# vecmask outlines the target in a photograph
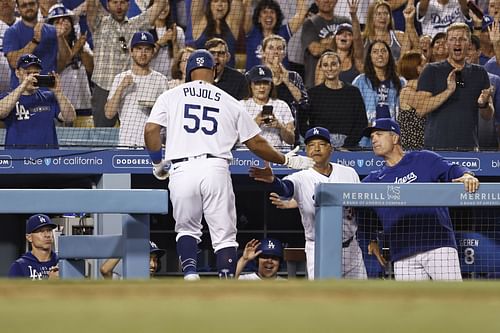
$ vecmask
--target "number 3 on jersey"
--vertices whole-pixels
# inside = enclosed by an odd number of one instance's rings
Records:
[[[212,135],[216,133],[218,128],[218,122],[214,115],[219,112],[219,109],[211,107],[192,104],[186,104],[184,110],[184,118],[189,120],[189,124],[184,125],[183,128],[189,133],[195,133],[201,129],[205,135]],[[201,120],[199,116],[200,112],[197,110],[201,110],[201,118]]]

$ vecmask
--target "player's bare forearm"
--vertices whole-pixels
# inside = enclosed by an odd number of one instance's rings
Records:
[[[259,157],[267,161],[280,164],[285,164],[285,157],[282,153],[278,151],[273,147],[260,135],[257,135],[243,143],[251,150],[251,151]]]
[[[157,124],[148,122],[145,126],[144,132],[144,136],[146,148],[147,149],[151,151],[157,151],[161,150],[161,138],[160,136],[161,126]]]
[[[113,271],[115,267],[116,267],[120,260],[119,258],[111,258],[109,259],[108,259],[101,265],[100,270],[102,276],[106,279],[111,279],[113,275]]]

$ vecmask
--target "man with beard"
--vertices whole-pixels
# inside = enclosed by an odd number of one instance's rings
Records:
[[[216,77],[214,83],[216,86],[225,91],[237,100],[241,100],[247,98],[249,93],[248,83],[244,75],[237,70],[227,65],[231,57],[227,44],[222,38],[212,38],[205,43],[205,47],[213,56],[216,62]]]
[[[417,87],[420,99],[424,100],[428,99],[429,104],[436,103],[418,115],[427,117],[424,146],[431,149],[446,149],[475,150],[479,148],[478,133],[478,112],[483,119],[488,120],[493,117],[494,110],[491,97],[492,91],[487,73],[481,66],[465,62],[471,39],[470,28],[464,23],[454,23],[447,29],[446,40],[448,51],[448,58],[442,62],[428,64],[423,71],[419,79]],[[435,102],[431,102],[430,97],[435,96],[447,89],[447,79],[453,79],[453,75],[449,77],[451,71],[455,71],[456,88],[454,93],[444,102],[435,99]]]
[[[113,80],[117,74],[130,68],[129,46],[129,42],[135,32],[149,30],[165,6],[167,0],[160,0],[154,1],[153,5],[141,14],[129,19],[126,15],[129,8],[129,0],[111,0],[107,1],[107,9],[103,8],[100,0],[88,0],[86,9],[87,11],[87,21],[93,38],[94,46],[94,57],[95,65],[92,77],[94,83],[94,87],[92,97],[92,108],[94,124],[97,127],[113,127],[116,122],[116,118],[108,119],[105,115],[104,109]]]
[[[41,74],[47,74],[57,70],[59,68],[63,68],[70,56],[71,51],[66,43],[59,43],[58,40],[65,38],[62,36],[58,36],[54,26],[38,21],[39,4],[38,0],[18,0],[17,5],[21,19],[8,28],[5,32],[3,44],[3,50],[11,68],[11,88],[17,87],[19,83],[15,71],[18,60],[23,54],[33,54],[39,58],[43,65]]]
[[[5,31],[11,26],[19,20],[15,17],[16,0],[1,0],[0,3],[0,55],[4,54],[3,47],[3,42]],[[6,57],[0,56],[0,93],[8,92],[10,89],[10,83],[7,79],[10,74],[10,68],[9,63]]]
[[[277,275],[280,264],[283,258],[283,248],[281,242],[275,239],[267,238],[260,241],[253,239],[246,244],[243,254],[238,261],[236,271],[236,278],[240,280],[255,280],[278,279],[282,279]],[[240,275],[247,263],[255,259],[258,259],[258,268],[257,272]]]
[[[132,68],[115,76],[105,108],[105,117],[112,120],[117,114],[120,120],[119,145],[130,147],[144,146],[144,127],[152,106],[158,96],[166,90],[168,79],[162,74],[151,69],[150,64],[153,58],[154,52],[154,38],[150,32],[136,32],[132,38],[131,47]]]

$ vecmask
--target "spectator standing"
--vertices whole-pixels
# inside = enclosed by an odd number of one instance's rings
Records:
[[[315,127],[308,130],[305,136],[306,155],[311,158],[317,163],[312,168],[288,175],[282,180],[274,176],[268,163],[265,168],[250,167],[249,175],[256,180],[272,184],[273,191],[282,198],[294,199],[286,206],[290,208],[298,205],[305,233],[305,247],[308,278],[314,280],[315,221],[316,211],[314,201],[315,188],[318,183],[359,183],[359,177],[353,168],[330,162],[334,149],[330,142],[330,134],[327,129],[320,127]],[[356,238],[357,224],[350,208],[345,208],[343,221],[342,266],[342,277],[356,279],[366,279],[367,275],[360,248]],[[281,199],[275,200],[276,196],[271,196],[273,203],[277,204]]]
[[[194,48],[187,46],[189,47],[182,48],[173,60],[171,71],[172,75],[172,80],[168,81],[168,89],[171,89],[185,82],[186,74],[186,66],[187,60],[192,52],[196,51]]]
[[[55,84],[49,91],[39,89],[37,78],[42,68],[42,61],[33,54],[26,54],[19,58],[15,73],[21,83],[18,87],[8,94],[0,94],[0,118],[5,120],[6,129],[5,146],[12,148],[26,148],[30,147],[45,148],[57,148],[58,143],[54,119],[64,122],[72,122],[76,116],[75,110],[68,98],[64,95],[60,83],[59,75],[53,71]]]
[[[374,208],[383,227],[384,235],[389,241],[391,259],[394,263],[394,271],[396,280],[462,280],[456,242],[449,212],[447,207],[378,207]],[[385,164],[381,169],[373,171],[363,179],[363,183],[416,183],[459,182],[463,183],[467,192],[475,192],[479,187],[479,182],[468,169],[451,163],[436,153],[428,151],[417,151],[404,153],[400,143],[401,132],[397,122],[388,118],[377,119],[372,127],[367,127],[363,132],[363,136],[370,136],[374,154],[384,159]],[[382,265],[385,265],[376,241],[372,241],[369,245],[369,253],[376,255]]]
[[[275,98],[276,94],[274,88],[272,73],[267,66],[259,65],[252,68],[246,75],[250,84],[250,96],[248,99],[241,101],[242,104],[260,128],[262,132],[261,135],[273,146],[277,148],[291,148],[295,141],[295,132],[294,119],[291,110],[284,101]],[[264,108],[269,108],[270,112],[265,114]]]
[[[167,89],[168,80],[165,76],[151,69],[150,64],[153,58],[155,45],[154,38],[150,32],[138,32],[133,35],[130,47],[131,51],[132,65],[131,69],[121,73],[115,76],[105,107],[105,114],[108,119],[111,119],[118,115],[120,121],[119,140],[119,145],[127,147],[144,147],[144,126],[147,120],[152,107],[157,98]]]
[[[308,90],[310,101],[310,106],[307,112],[300,116],[300,127],[303,137],[306,133],[306,129],[317,127],[324,127],[328,129],[331,135],[331,142],[334,148],[356,148],[361,137],[360,133],[365,128],[368,123],[363,98],[358,88],[340,80],[341,66],[341,61],[339,55],[331,51],[327,51],[320,58],[318,67],[325,79],[323,83]]]
[[[286,102],[290,108],[295,119],[295,124],[298,124],[297,120],[298,114],[307,109],[308,105],[308,96],[301,76],[296,72],[287,69],[283,63],[287,48],[286,40],[282,37],[277,35],[270,35],[263,40],[263,55],[262,60],[263,64],[271,69],[274,84],[278,98]],[[295,126],[296,133],[295,138],[297,143],[299,138],[298,126]]]
[[[446,40],[449,53],[447,60],[439,63],[428,64],[424,69],[419,79],[417,89],[419,93],[419,98],[428,103],[426,128],[425,129],[425,146],[433,149],[463,149],[474,150],[478,148],[478,111],[483,118],[488,120],[493,117],[494,110],[491,98],[492,92],[487,73],[481,66],[467,63],[465,59],[469,50],[471,35],[469,27],[464,23],[454,23],[448,28]],[[444,103],[437,101],[432,106],[430,98],[446,90],[448,86],[448,76],[453,70],[456,78],[456,90]]]
[[[367,116],[368,124],[379,118],[390,118],[395,119],[399,108],[399,94],[401,89],[404,85],[404,80],[398,77],[395,62],[388,44],[383,41],[375,41],[370,46],[365,59],[364,70],[364,74],[360,74],[353,82],[354,86],[358,87],[364,100]],[[370,147],[369,140],[362,138],[360,144],[363,147]]]
[[[262,52],[262,41],[267,37],[273,34],[279,35],[285,39],[286,43],[290,40],[291,36],[301,27],[305,19],[307,12],[307,0],[296,0],[296,11],[294,16],[288,20],[288,24],[283,24],[284,16],[280,6],[278,2],[274,0],[260,0],[257,5],[252,14],[250,0],[245,0],[244,5],[246,12],[244,23],[244,27],[246,38],[246,72],[256,65],[261,64]],[[283,62],[284,66],[288,69],[288,59],[286,53]]]
[[[169,80],[172,79],[171,69],[173,60],[181,48],[184,48],[185,44],[185,37],[184,30],[179,26],[174,21],[169,1],[166,1],[166,6],[155,21],[153,29],[150,31],[155,39],[156,54],[151,64],[152,69],[166,76]],[[150,8],[153,5],[154,1],[152,0],[149,5]]]
[[[500,117],[498,114],[500,111],[500,77],[494,74],[488,73],[490,84],[493,88],[492,93],[492,99],[495,112],[495,117],[489,120],[485,120],[482,116],[478,116],[478,125],[479,147],[482,150],[497,150],[499,147],[499,138],[496,126]],[[468,53],[466,58],[466,62],[477,65],[480,61],[481,47],[479,36],[471,35],[471,42]]]
[[[3,42],[5,33],[8,28],[18,21],[15,15],[16,1],[14,0],[2,0],[0,3],[0,94],[10,91],[10,80],[8,79],[10,76],[10,68],[9,63],[7,59],[4,55]]]
[[[53,231],[57,226],[47,215],[41,214],[37,214],[30,217],[26,223],[26,239],[30,245],[31,249],[14,262],[11,266],[8,273],[8,278],[21,278],[34,280],[55,279],[59,278],[59,271],[57,266],[58,262],[57,256],[53,250],[53,246],[54,238]]]
[[[448,56],[448,47],[446,41],[446,33],[437,33],[432,39],[430,46],[431,46],[431,54],[430,58],[429,63],[434,62],[440,62],[446,60]]]
[[[133,34],[138,31],[148,30],[153,25],[165,6],[166,0],[158,0],[149,8],[144,12],[139,15],[129,19],[126,15],[129,7],[129,0],[109,0],[107,4],[107,12],[103,7],[100,0],[87,0],[87,22],[93,37],[94,47],[94,55],[95,67],[92,75],[92,79],[94,86],[92,97],[92,106],[93,118],[95,127],[113,127],[116,122],[116,117],[110,120],[106,118],[104,109],[113,80],[116,75],[130,68],[130,59],[128,46]]]
[[[38,0],[18,0],[17,3],[21,19],[6,30],[3,42],[3,50],[11,68],[11,88],[13,89],[18,86],[19,82],[15,72],[16,66],[20,56],[30,53],[35,55],[42,60],[43,67],[41,73],[47,74],[62,68],[70,56],[70,50],[67,44],[57,42],[65,38],[61,35],[58,35],[54,26],[44,23],[38,19],[38,13],[39,5]]]
[[[302,45],[304,49],[305,82],[306,88],[312,88],[315,84],[315,71],[318,60],[321,54],[326,50],[331,48],[333,38],[338,25],[344,23],[351,23],[347,17],[334,16],[334,10],[337,0],[315,0],[318,7],[318,13],[309,18],[304,22],[302,32]]]
[[[61,72],[60,76],[61,80],[61,88],[74,107],[78,117],[82,120],[87,119],[92,116],[91,103],[91,93],[88,79],[92,74],[94,65],[93,58],[93,54],[86,40],[86,35],[82,35],[78,36],[75,26],[78,26],[73,13],[61,4],[52,7],[48,15],[47,23],[55,26],[57,31],[63,38],[58,42],[67,44],[71,51],[71,55]],[[82,122],[79,125],[77,120],[75,126],[83,125],[83,127],[91,127],[94,125]]]
[[[235,68],[236,48],[236,41],[239,35],[240,28],[244,15],[244,8],[241,0],[210,0],[206,1],[206,6],[204,0],[186,0],[186,9],[192,15],[188,15],[188,20],[186,32],[187,45],[193,46],[198,49],[203,48],[206,42],[210,39],[216,37],[225,40],[231,55],[228,64],[231,67]]]
[[[412,0],[409,0],[403,12],[406,23],[406,29],[404,33],[399,30],[395,30],[391,10],[391,5],[385,1],[377,1],[372,3],[369,7],[366,25],[363,33],[365,52],[365,56],[369,54],[369,49],[371,44],[376,41],[383,41],[390,47],[392,55],[396,61],[406,52],[419,45],[419,40],[414,24],[415,8]]]
[[[278,280],[283,279],[278,276],[278,272],[283,256],[283,248],[281,242],[278,240],[270,238],[266,238],[259,241],[255,239],[253,239],[247,243],[241,256],[237,263],[235,278],[242,280]],[[255,260],[258,259],[257,272],[246,274],[241,274],[248,262]]]
[[[244,99],[248,97],[249,91],[248,83],[244,75],[237,70],[227,65],[231,57],[228,48],[227,43],[223,40],[219,38],[212,38],[205,43],[205,47],[212,55],[216,62],[216,71],[217,75],[215,79],[215,85],[225,91],[233,97],[238,100]]]
[[[426,62],[430,62],[430,60],[432,53],[432,46],[431,48],[432,37],[428,35],[421,35],[419,38],[419,47],[422,54],[426,59]]]
[[[422,33],[433,36],[440,32],[445,32],[448,27],[455,22],[472,23],[472,22],[467,5],[467,0],[420,0],[416,7],[418,20],[422,26]]]

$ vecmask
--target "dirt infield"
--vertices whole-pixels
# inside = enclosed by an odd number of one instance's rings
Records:
[[[292,332],[310,333],[317,332],[439,332],[443,333],[474,332],[500,332],[500,282],[434,283],[397,283],[393,281],[334,281],[310,282],[301,280],[277,282],[218,281],[212,280],[189,283],[174,279],[151,281],[106,281],[60,282],[0,281],[0,314],[1,332],[122,332],[222,332],[226,331],[287,333]]]

